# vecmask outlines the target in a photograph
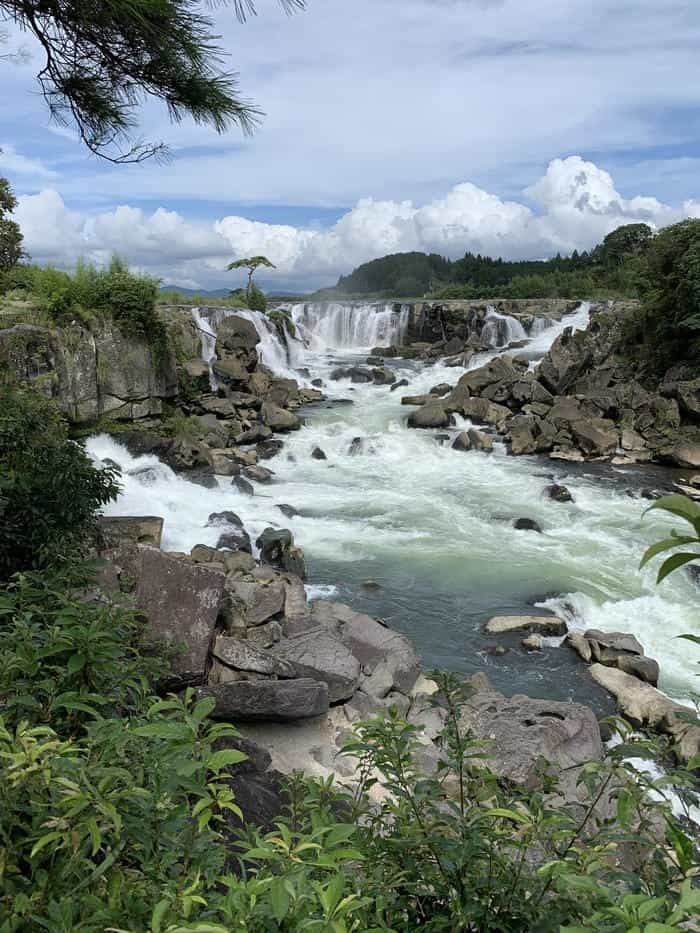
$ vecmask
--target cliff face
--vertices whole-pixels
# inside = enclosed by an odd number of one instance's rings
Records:
[[[178,381],[174,343],[172,339],[168,341],[168,350],[163,359],[156,359],[146,341],[124,336],[112,321],[106,320],[89,327],[76,323],[60,328],[49,328],[26,324],[18,324],[0,331],[0,371],[5,371],[22,383],[30,384],[48,398],[52,398],[69,420],[75,423],[90,423],[102,417],[126,420],[161,414],[163,401],[177,395]]]
[[[406,338],[407,343],[424,341],[432,343],[457,337],[467,339],[480,330],[488,311],[492,308],[499,313],[517,318],[527,327],[535,317],[549,317],[557,320],[564,314],[575,309],[580,302],[563,299],[502,299],[482,300],[454,300],[410,302],[399,307],[409,307],[409,320]]]

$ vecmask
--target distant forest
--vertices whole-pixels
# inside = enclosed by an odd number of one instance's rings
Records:
[[[629,224],[615,230],[590,252],[574,253],[565,257],[559,255],[547,260],[512,261],[466,252],[462,258],[452,261],[434,253],[411,252],[394,254],[362,264],[349,275],[340,277],[336,286],[319,291],[314,297],[328,299],[337,297],[400,298],[530,298],[551,297],[574,298],[582,296],[629,296],[638,294],[642,253],[654,234],[646,224]]]

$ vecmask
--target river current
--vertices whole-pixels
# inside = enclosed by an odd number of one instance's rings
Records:
[[[195,543],[216,544],[219,530],[205,527],[209,513],[231,508],[241,516],[253,540],[268,524],[290,528],[308,558],[310,595],[341,600],[381,618],[413,639],[426,667],[439,666],[466,673],[483,670],[503,692],[587,701],[602,710],[612,708],[569,648],[551,641],[540,654],[526,654],[519,645],[521,636],[495,640],[483,635],[483,625],[492,615],[553,611],[575,629],[595,628],[633,632],[661,666],[660,687],[677,699],[688,699],[697,687],[697,648],[676,636],[697,630],[697,587],[681,570],[656,588],[654,567],[637,570],[645,546],[668,534],[669,520],[655,512],[642,516],[649,503],[638,495],[641,488],[671,482],[664,472],[623,466],[570,464],[539,457],[511,457],[497,440],[493,454],[451,450],[451,438],[470,424],[463,420],[445,431],[408,429],[401,395],[424,393],[440,382],[454,384],[465,369],[398,359],[386,361],[408,385],[400,390],[328,379],[336,366],[363,363],[371,347],[401,340],[406,312],[376,306],[292,307],[300,340],[285,348],[266,319],[247,311],[263,338],[258,348],[264,363],[281,375],[323,379],[327,401],[303,409],[303,429],[284,437],[283,453],[265,464],[276,472],[272,485],[255,485],[255,496],[246,497],[221,476],[212,490],[188,481],[152,456],[133,457],[117,441],[103,434],[89,439],[88,448],[95,458],[111,457],[123,467],[123,491],[110,514],[155,514],[165,518],[163,548],[188,551]],[[516,321],[493,316],[493,349],[471,360],[471,369],[500,351],[496,343],[525,338],[533,366],[565,326],[586,327],[589,307],[585,304],[560,322],[536,321],[528,337]],[[562,482],[572,491],[574,503],[553,502],[543,495],[545,485]],[[223,312],[195,312],[199,325],[213,335]],[[515,530],[512,522],[520,516],[537,520],[543,533]],[[302,514],[289,519],[280,513],[278,504],[290,504]],[[510,649],[503,656],[490,653],[496,642]],[[360,454],[349,454],[354,439],[362,437]],[[205,339],[204,358],[213,354],[213,339]],[[325,461],[310,457],[315,446],[325,451]]]

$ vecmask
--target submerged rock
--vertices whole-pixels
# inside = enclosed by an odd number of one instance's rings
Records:
[[[301,514],[297,509],[290,505],[286,504],[277,504],[276,508],[277,507],[282,513],[285,517],[292,518]]]
[[[245,495],[252,496],[254,495],[254,488],[250,482],[241,476],[235,476],[232,481],[232,485],[236,487],[239,491]]]
[[[551,499],[558,502],[573,502],[574,500],[573,496],[570,491],[566,486],[554,483],[545,487],[544,492],[547,498]]]

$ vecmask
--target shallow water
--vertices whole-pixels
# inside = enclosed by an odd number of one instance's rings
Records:
[[[398,376],[410,384],[392,393],[389,388],[326,381],[327,402],[306,408],[304,428],[286,437],[283,453],[265,464],[275,471],[274,482],[247,498],[222,477],[214,490],[192,484],[152,457],[135,458],[104,434],[88,441],[93,456],[113,458],[124,467],[124,494],[109,510],[114,514],[157,514],[165,517],[164,548],[188,551],[195,543],[215,544],[220,530],[205,527],[208,514],[227,508],[240,513],[253,539],[268,524],[289,527],[306,553],[314,595],[330,595],[381,617],[413,639],[427,667],[436,665],[463,672],[486,669],[494,684],[506,692],[584,700],[601,709],[610,708],[569,648],[550,646],[539,655],[526,655],[518,645],[522,636],[497,639],[511,650],[501,658],[484,653],[496,641],[483,635],[483,624],[495,614],[531,612],[535,606],[546,606],[578,630],[593,627],[634,632],[662,669],[661,687],[676,698],[687,698],[696,687],[697,649],[674,635],[697,631],[697,589],[681,571],[656,588],[654,568],[636,570],[645,546],[668,533],[669,522],[655,513],[642,517],[647,502],[636,495],[641,485],[655,485],[644,470],[594,466],[571,466],[542,458],[509,456],[498,441],[493,454],[455,451],[435,437],[440,434],[455,435],[468,421],[444,431],[406,429],[406,415],[412,410],[400,404],[401,394],[418,394],[441,382],[455,383],[464,370],[389,359]],[[333,350],[317,339],[315,349],[294,356],[324,381],[339,363],[363,362],[369,347]],[[566,324],[586,325],[586,308],[558,324],[535,328],[529,355],[540,357]],[[576,501],[570,505],[544,498],[544,486],[553,481],[567,484]],[[544,533],[514,530],[512,522],[520,516],[538,520]],[[287,502],[303,514],[287,520],[275,506]],[[364,453],[351,457],[348,449],[355,438],[363,438]],[[310,458],[316,445],[326,453],[326,461]],[[360,326],[350,339],[363,339]],[[347,398],[354,404],[333,404]]]

